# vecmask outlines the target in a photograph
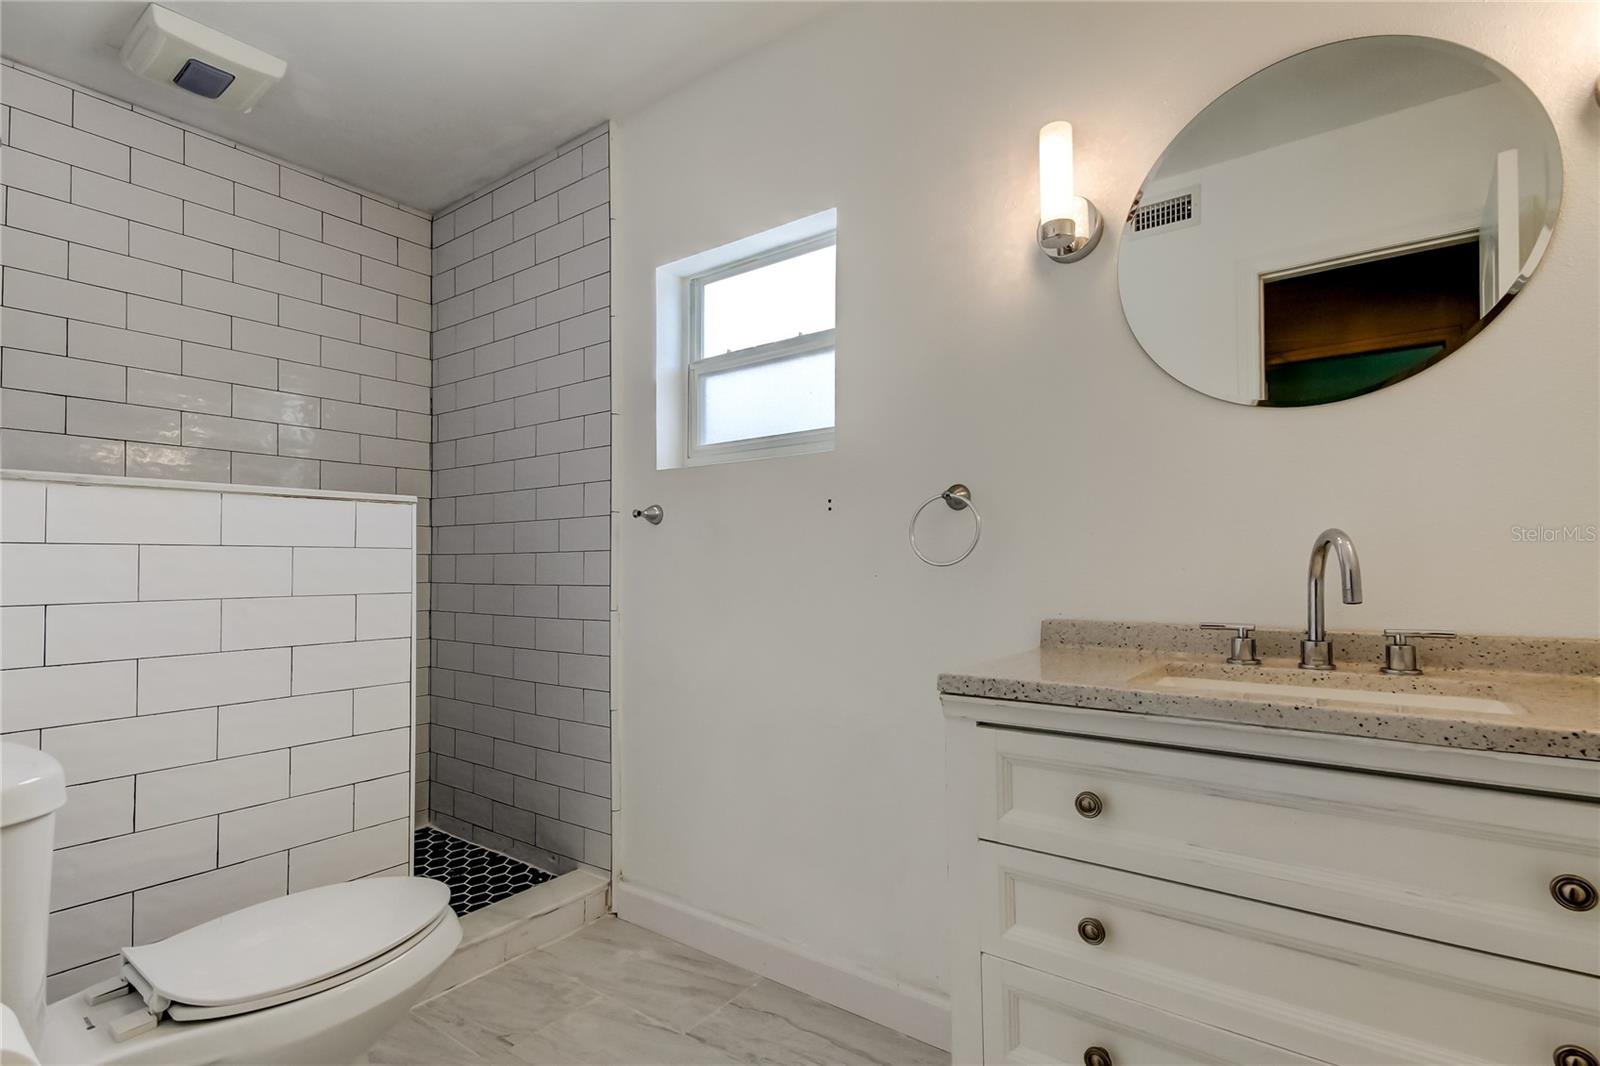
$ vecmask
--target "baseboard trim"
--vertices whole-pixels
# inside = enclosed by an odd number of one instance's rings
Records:
[[[621,918],[678,941],[946,1051],[950,1045],[950,1012],[948,998],[897,983],[841,960],[830,959],[775,938],[755,928],[697,909],[681,901],[620,880],[613,886],[614,907]]]

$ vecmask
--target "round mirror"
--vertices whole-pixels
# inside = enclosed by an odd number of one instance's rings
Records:
[[[1122,232],[1119,266],[1121,299],[1132,331],[1157,364],[1183,384],[1213,397],[1251,406],[1300,406],[1331,402],[1371,392],[1421,371],[1464,345],[1521,289],[1545,249],[1558,211],[1562,181],[1560,147],[1552,123],[1536,96],[1502,65],[1460,45],[1423,37],[1378,35],[1316,47],[1262,70],[1219,97],[1184,128],[1155,163],[1134,200]]]

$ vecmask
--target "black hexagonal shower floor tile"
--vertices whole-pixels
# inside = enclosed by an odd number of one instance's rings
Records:
[[[554,875],[507,856],[445,833],[433,827],[421,827],[414,831],[415,874],[436,879],[447,885],[451,893],[450,905],[457,916],[463,916],[535,885],[551,880]]]

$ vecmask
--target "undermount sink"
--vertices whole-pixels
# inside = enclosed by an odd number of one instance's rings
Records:
[[[1134,682],[1165,690],[1230,698],[1281,701],[1324,708],[1357,710],[1368,707],[1381,707],[1402,712],[1443,713],[1512,716],[1524,713],[1520,707],[1495,698],[1488,685],[1431,677],[1393,677],[1381,674],[1350,672],[1310,672],[1291,668],[1228,666],[1197,663],[1167,663],[1138,677]]]

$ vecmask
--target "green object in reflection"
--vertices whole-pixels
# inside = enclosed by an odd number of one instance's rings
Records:
[[[1426,366],[1443,352],[1446,346],[1441,343],[1422,346],[1354,354],[1281,364],[1267,368],[1265,374],[1266,395],[1265,404],[1269,406],[1296,406],[1326,403],[1361,395],[1407,376]]]

